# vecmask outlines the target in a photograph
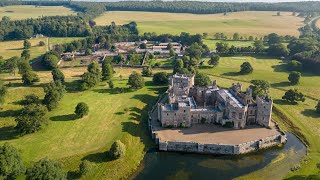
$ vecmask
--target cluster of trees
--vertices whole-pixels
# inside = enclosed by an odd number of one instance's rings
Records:
[[[199,2],[191,1],[185,2],[175,1],[171,2],[163,1],[159,2],[159,1],[144,2],[134,1],[122,1],[120,2],[110,2],[106,3],[107,10],[112,11],[140,11],[163,12],[188,13],[201,14],[208,14],[221,13],[243,11],[281,11],[304,12],[319,12],[320,10],[319,5],[320,7],[320,2],[305,2],[271,3],[238,3],[216,2]]]

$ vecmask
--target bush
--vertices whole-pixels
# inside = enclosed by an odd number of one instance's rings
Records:
[[[167,84],[168,82],[168,74],[165,72],[157,72],[159,73],[155,73],[153,77],[153,83],[158,84]]]
[[[141,75],[134,71],[129,77],[128,82],[127,84],[131,87],[130,88],[134,89],[138,89],[143,88],[145,84],[144,81],[143,77]]]
[[[116,140],[112,145],[110,151],[110,156],[114,159],[118,159],[124,156],[126,151],[126,147],[125,146],[120,140]]]
[[[53,179],[60,180],[65,180],[67,177],[67,173],[63,171],[60,164],[57,162],[46,158],[40,160],[34,164],[27,170],[26,175],[26,180],[49,180]]]
[[[79,166],[79,171],[82,176],[85,175],[90,172],[91,166],[90,162],[88,160],[84,160],[84,162],[83,160]]]
[[[6,143],[2,146],[0,146],[0,178],[3,177],[5,178],[3,179],[16,179],[17,176],[21,174],[24,174],[25,170],[21,156],[17,149],[7,143]]]
[[[152,75],[152,69],[149,65],[149,67],[143,67],[142,74],[142,75],[147,77]]]
[[[75,109],[75,114],[80,118],[84,117],[84,116],[88,115],[89,111],[89,108],[87,104],[83,102],[79,102],[81,103],[78,103]]]
[[[290,73],[288,77],[288,79],[291,83],[291,84],[295,85],[299,83],[301,75],[301,73],[296,71],[294,71]]]
[[[253,68],[249,62],[245,62],[239,67],[241,68],[240,71],[241,74],[251,74],[253,72]]]
[[[113,89],[114,88],[114,84],[112,80],[109,80],[108,83],[110,89]]]
[[[85,54],[86,56],[91,55],[92,55],[92,50],[88,48],[87,50],[86,48]]]
[[[39,46],[45,46],[45,45],[44,41],[40,41],[39,44]]]

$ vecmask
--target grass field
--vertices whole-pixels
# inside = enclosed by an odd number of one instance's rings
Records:
[[[109,25],[113,20],[117,24],[123,24],[132,21],[136,21],[141,34],[145,32],[155,32],[158,34],[168,33],[175,34],[179,34],[182,32],[189,32],[193,34],[198,33],[202,34],[202,33],[206,32],[212,35],[217,32],[223,32],[230,36],[234,33],[237,32],[243,35],[251,36],[250,35],[261,37],[273,32],[283,35],[292,35],[299,36],[298,28],[303,26],[303,19],[301,18],[292,16],[292,13],[287,12],[283,12],[281,16],[275,16],[277,12],[262,12],[264,11],[257,12],[253,11],[247,12],[239,12],[229,13],[226,17],[222,14],[198,15],[194,14],[172,13],[150,12],[141,12],[119,11],[110,11],[112,12],[107,12],[95,19],[98,25]]]
[[[229,44],[229,46],[233,46],[232,45],[236,47],[244,47],[253,46],[254,41],[241,41],[225,40],[227,41],[221,40],[205,39],[203,39],[203,43],[207,45],[208,46],[210,50],[215,50],[216,48],[216,43],[219,42],[225,42]]]
[[[30,18],[36,18],[44,16],[57,16],[55,15],[63,16],[76,14],[75,12],[68,8],[61,6],[38,6],[21,5],[17,6],[10,6],[0,7],[0,19],[4,16],[8,16],[9,17],[13,20],[18,20]]]
[[[255,79],[260,79],[267,80],[272,86],[270,93],[274,101],[274,106],[282,112],[288,117],[290,122],[288,122],[281,118],[274,116],[274,118],[285,130],[297,133],[302,133],[307,143],[309,144],[308,155],[301,167],[301,169],[297,171],[288,174],[288,177],[300,178],[306,175],[314,174],[318,173],[317,163],[320,163],[320,157],[319,153],[320,147],[320,116],[315,111],[315,106],[317,101],[307,98],[305,102],[294,105],[288,104],[280,98],[284,95],[286,89],[295,88],[307,95],[313,98],[320,98],[318,93],[320,85],[320,77],[304,73],[301,79],[301,83],[296,86],[290,86],[287,82],[288,73],[285,69],[283,62],[279,60],[262,57],[252,58],[254,57],[222,57],[219,65],[215,68],[203,68],[201,71],[211,75],[211,79],[215,79],[218,80],[218,84],[228,88],[232,82],[241,82],[246,88],[249,84],[248,81]],[[255,172],[244,177],[251,179],[256,179],[260,177],[266,177],[270,171],[274,171],[276,169],[286,165],[277,163],[271,165],[260,171]],[[254,68],[254,72],[250,75],[240,75],[236,72],[240,71],[239,65],[246,61],[250,62]],[[292,167],[295,165],[287,165],[286,166]]]
[[[320,19],[318,19],[316,23],[316,25],[320,30]]]
[[[23,40],[18,40],[20,41],[4,41],[0,42],[0,55],[5,59],[12,58],[10,57],[17,56],[21,57],[20,56],[23,50]],[[30,57],[31,60],[40,56],[46,52],[47,48],[46,48],[47,44],[46,45],[46,46],[40,46],[38,45],[40,41],[47,43],[46,38],[40,38],[38,39],[32,39],[28,40],[31,42],[32,47],[30,48],[31,58]],[[49,38],[49,42],[50,46],[54,45],[55,44],[62,44],[70,42],[80,38]]]
[[[34,93],[43,97],[42,87],[37,86],[31,87],[12,88],[9,92],[3,109],[0,113],[0,144],[8,142],[16,147],[21,151],[24,161],[28,165],[41,158],[46,157],[57,160],[62,163],[65,170],[72,171],[69,175],[76,176],[75,173],[82,159],[88,160],[94,164],[92,171],[84,179],[118,179],[126,177],[132,173],[138,166],[144,155],[146,145],[150,148],[150,142],[146,132],[147,130],[145,124],[147,110],[156,102],[159,90],[165,90],[161,87],[152,85],[151,78],[146,78],[146,87],[136,91],[128,91],[126,83],[128,75],[132,72],[132,69],[117,69],[114,80],[115,86],[114,90],[109,89],[105,82],[93,89],[82,92],[74,91],[74,83],[85,70],[85,68],[74,68],[72,69],[62,69],[67,79],[67,86],[69,91],[64,97],[60,103],[59,107],[48,114],[49,124],[45,129],[39,132],[21,137],[17,137],[16,134],[12,128],[15,124],[12,114],[21,108],[18,102],[27,94]],[[125,157],[114,161],[108,158],[106,154],[111,145],[118,138],[127,145],[127,152]],[[80,119],[75,119],[74,112],[75,105],[80,102],[86,102],[90,108],[90,112],[87,117]],[[49,82],[51,78],[50,72],[37,72],[41,79],[41,83]],[[125,89],[126,93],[118,93],[121,88]],[[124,79],[119,79],[120,73]],[[22,83],[19,81],[13,81],[17,83]],[[142,69],[137,69],[138,73]]]

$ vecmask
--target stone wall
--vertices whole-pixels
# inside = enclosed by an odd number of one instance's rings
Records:
[[[285,135],[281,134],[267,137],[263,139],[248,142],[236,145],[220,144],[203,144],[195,142],[185,142],[167,141],[163,141],[158,137],[156,133],[152,133],[152,136],[155,140],[159,147],[159,150],[164,151],[190,152],[191,153],[213,154],[230,155],[244,154],[262,149],[277,145],[278,144],[285,143],[286,140]]]

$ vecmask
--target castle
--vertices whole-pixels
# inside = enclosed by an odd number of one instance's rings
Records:
[[[213,82],[211,86],[205,87],[200,87],[194,86],[194,75],[190,76],[180,74],[176,74],[169,78],[168,98],[168,102],[164,104],[158,104],[158,119],[161,123],[162,127],[190,127],[194,124],[203,123],[212,123],[230,126],[236,129],[244,128],[248,125],[260,125],[266,127],[271,127],[271,117],[273,101],[266,96],[264,97],[258,97],[254,100],[252,96],[252,90],[248,87],[245,92],[242,92],[242,84],[234,84],[228,89],[223,89],[218,86],[216,81]]]

